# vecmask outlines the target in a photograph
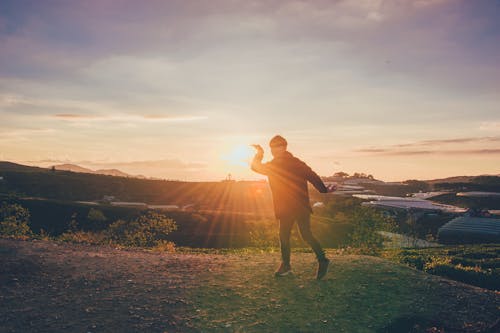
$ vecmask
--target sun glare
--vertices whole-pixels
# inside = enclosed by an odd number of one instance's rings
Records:
[[[234,146],[228,153],[223,156],[223,160],[227,161],[230,165],[241,166],[247,167],[250,163],[253,156],[255,152],[253,148],[249,145],[239,144],[241,145]]]

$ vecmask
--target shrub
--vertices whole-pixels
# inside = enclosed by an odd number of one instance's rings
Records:
[[[92,244],[94,245],[106,243],[106,239],[104,234],[96,232],[76,231],[68,231],[58,236],[57,239],[61,241],[75,243]]]
[[[470,267],[471,266],[453,265],[450,258],[446,258],[444,259],[439,259],[427,264],[424,270],[429,273],[442,276],[466,283],[478,286],[495,290],[500,290],[500,283],[498,279],[498,270],[487,269],[485,270],[478,266]]]
[[[157,244],[153,249],[154,251],[161,252],[167,252],[172,253],[176,251],[175,244],[175,243],[170,241],[160,240]]]
[[[87,220],[90,228],[94,230],[98,229],[98,230],[103,228],[103,224],[108,220],[102,211],[94,208],[91,208],[88,213],[87,216]]]
[[[498,253],[499,249],[498,245],[472,245],[470,246],[462,246],[450,248],[437,248],[402,250],[389,250],[384,252],[384,257],[403,263],[431,274],[442,276],[459,281],[481,287],[496,290],[500,290],[500,264],[497,258],[491,255]]]
[[[352,247],[358,247],[363,253],[370,254],[374,254],[383,248],[384,237],[376,231],[384,230],[387,231],[393,230],[394,226],[394,221],[389,217],[385,216],[380,212],[371,208],[361,207],[355,210],[352,217],[354,226],[354,230],[349,236],[348,245]]]
[[[246,221],[250,227],[250,245],[253,247],[267,248],[270,247],[279,247],[279,229],[278,222],[272,219],[260,219],[262,220],[250,221]]]
[[[29,221],[30,215],[29,211],[25,208],[17,204],[11,204],[3,203],[0,207],[0,235],[9,237],[18,238],[27,238],[32,236],[33,234],[29,226]]]
[[[155,212],[148,212],[144,215],[142,215],[131,221],[118,220],[111,224],[106,231],[106,236],[109,241],[122,245],[127,246],[152,247],[162,244],[162,241],[166,241],[169,233],[177,229],[177,226],[174,220]]]

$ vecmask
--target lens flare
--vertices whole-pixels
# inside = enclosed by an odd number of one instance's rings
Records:
[[[252,158],[255,153],[254,149],[248,145],[237,145],[228,153],[221,158],[226,161],[231,165],[247,167],[249,165]]]

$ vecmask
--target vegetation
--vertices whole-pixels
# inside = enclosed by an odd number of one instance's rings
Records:
[[[113,196],[121,201],[144,202],[150,204],[168,204],[181,206],[195,204],[197,209],[208,210],[229,210],[241,212],[259,212],[272,213],[272,207],[271,194],[266,183],[258,182],[187,182],[167,180],[154,180],[89,174],[29,167],[0,161],[0,174],[5,178],[0,183],[0,194],[12,194],[22,197],[37,197],[63,201],[80,201],[101,200],[105,196]]]
[[[21,206],[16,204],[1,203],[0,208],[0,235],[4,237],[21,238],[26,238],[31,236],[32,232],[29,225],[30,214],[28,210]]]
[[[28,238],[53,239],[78,243],[95,244],[113,244],[126,246],[149,247],[155,247],[161,250],[173,251],[175,247],[174,243],[167,239],[168,235],[177,229],[177,225],[174,220],[163,215],[153,211],[149,211],[131,220],[127,221],[119,219],[111,224],[106,228],[98,231],[85,231],[78,225],[76,213],[72,214],[70,220],[67,224],[67,230],[56,237],[48,235],[43,228],[38,234],[33,232],[30,227],[30,213],[28,209],[18,204],[11,204],[3,201],[0,206],[0,237],[28,239]],[[91,221],[104,222],[106,219],[101,211],[91,208],[87,216]]]
[[[383,247],[384,238],[377,231],[393,231],[395,227],[394,222],[391,218],[386,216],[379,211],[370,208],[360,207],[360,209],[355,210],[352,218],[354,225],[353,231],[350,235],[348,245],[360,249],[363,253],[372,254],[378,253]]]
[[[7,168],[0,162],[0,170],[5,178],[0,184],[0,235],[4,237],[28,238],[33,237],[83,243],[147,247],[172,252],[176,247],[248,249],[277,251],[279,246],[277,221],[272,217],[271,199],[266,183],[236,182],[190,183],[135,179],[46,170],[37,168]],[[394,231],[429,240],[435,239],[438,228],[454,217],[448,214],[425,214],[415,215],[403,213],[392,216],[371,208],[363,207],[361,199],[342,197],[324,197],[312,190],[312,199],[325,201],[325,207],[317,209],[312,217],[312,231],[325,248],[346,249],[351,253],[380,254],[383,248],[383,238],[377,231]],[[383,256],[427,272],[488,288],[497,289],[499,280],[498,247],[447,248],[420,250],[384,251]],[[196,201],[201,204],[196,212],[175,211],[162,213],[145,209],[117,207],[105,204],[94,206],[58,199],[23,198],[8,193],[21,193],[36,196],[71,199],[95,199],[102,195],[115,195],[124,200],[146,201],[152,203],[185,203]],[[468,182],[444,183],[433,184],[438,189],[498,190],[500,177],[475,177]],[[493,198],[468,198],[444,195],[436,198],[442,202],[471,207],[479,206],[491,209],[500,209],[499,199]],[[429,190],[432,184],[415,180],[409,180],[399,186],[382,186],[387,191],[393,191],[392,195]],[[292,234],[292,243],[296,251],[310,251],[295,228]],[[350,175],[338,173],[336,177],[348,178]],[[371,175],[354,174],[358,177],[367,178]]]
[[[424,271],[428,273],[445,277],[455,280],[485,288],[496,290],[500,290],[500,245],[474,245],[438,248],[394,250],[388,250],[383,252],[382,257],[405,264],[411,267]]]
[[[459,191],[491,191],[493,192],[500,191],[500,176],[481,176],[472,178],[468,181],[450,182],[439,182],[434,184],[434,188],[439,189]]]
[[[452,193],[444,194],[440,196],[433,198],[433,201],[457,206],[466,208],[481,209],[500,209],[500,199],[497,197],[471,197],[457,196],[454,192]]]
[[[107,238],[115,243],[127,246],[148,247],[152,247],[160,245],[164,245],[164,241],[168,241],[167,235],[178,228],[175,221],[155,212],[147,212],[147,213],[131,221],[118,220],[110,225],[106,232]]]
[[[324,177],[322,178],[326,181],[341,181],[351,179],[362,179],[373,180],[375,179],[373,175],[369,174],[361,173],[356,172],[351,175],[345,172],[340,171],[333,174],[332,176],[328,177]]]

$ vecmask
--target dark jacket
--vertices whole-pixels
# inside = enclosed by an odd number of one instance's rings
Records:
[[[275,214],[277,218],[304,213],[311,213],[312,211],[309,200],[309,195],[307,183],[309,181],[320,193],[326,193],[327,189],[318,175],[308,166],[303,161],[293,156],[290,152],[285,152],[282,156],[275,158],[271,161],[266,163],[261,163],[261,157],[255,157],[252,163],[251,167],[254,171],[268,176],[269,182],[273,196]]]

